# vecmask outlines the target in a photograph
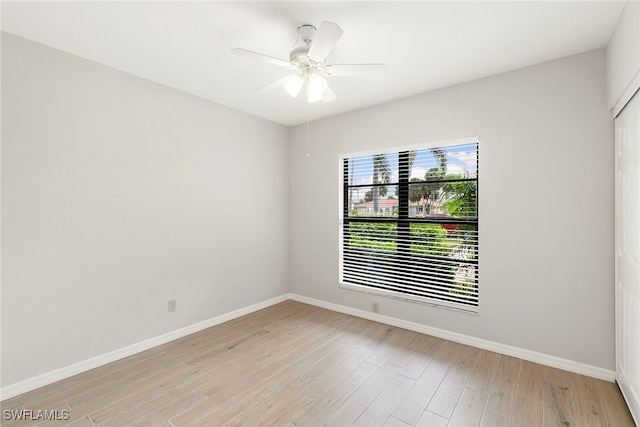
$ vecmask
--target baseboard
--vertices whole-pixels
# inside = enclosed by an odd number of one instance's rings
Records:
[[[351,315],[421,333],[491,351],[552,367],[615,383],[616,375],[615,371],[610,370],[542,353],[494,342],[413,322],[353,308],[295,294],[289,294],[289,299],[338,312]]]
[[[616,375],[613,371],[570,360],[473,337],[392,317],[382,315],[295,294],[285,294],[280,296],[202,321],[156,337],[125,347],[9,385],[0,389],[0,400],[4,400],[36,389],[132,355],[205,329],[271,306],[289,299],[331,310],[402,328],[522,359],[611,382],[615,381]]]
[[[36,389],[118,360],[208,328],[271,306],[289,299],[289,295],[286,294],[202,321],[125,347],[48,372],[7,386],[0,389],[0,400],[4,400]]]
[[[640,426],[640,396],[634,392],[633,388],[627,385],[618,383],[620,389],[626,403],[629,409],[633,419],[637,426]]]

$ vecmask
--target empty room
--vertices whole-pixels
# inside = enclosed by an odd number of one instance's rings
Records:
[[[143,1],[1,1],[1,273],[0,422],[2,426],[529,426],[635,426],[640,418],[640,0],[619,1]]]

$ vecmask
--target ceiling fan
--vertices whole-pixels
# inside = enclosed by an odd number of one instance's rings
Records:
[[[342,29],[335,23],[323,21],[317,30],[314,25],[303,25],[297,30],[301,43],[290,52],[288,61],[240,48],[235,48],[230,51],[237,55],[267,62],[277,66],[295,71],[296,73],[278,80],[258,90],[260,91],[269,88],[283,86],[287,93],[296,99],[304,85],[306,89],[308,103],[320,101],[330,102],[336,99],[336,95],[328,85],[325,76],[375,76],[383,74],[385,70],[384,64],[326,64],[325,60],[343,33]]]

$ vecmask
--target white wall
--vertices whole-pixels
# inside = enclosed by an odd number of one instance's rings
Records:
[[[277,125],[55,50],[2,33],[2,385],[4,386],[286,293],[288,213],[287,129]],[[177,312],[167,313],[167,300],[176,298]]]
[[[608,369],[614,369],[613,235],[613,123],[607,108],[605,89],[605,50],[598,50],[314,122],[310,126],[312,158],[305,158],[306,136],[304,125],[290,130],[290,290],[300,295],[367,311],[373,300],[378,300],[381,314]],[[476,315],[338,289],[338,154],[475,135],[481,138],[479,199],[480,231],[480,313]]]
[[[607,87],[609,107],[616,113],[630,100],[634,92],[640,88],[640,0],[628,0],[623,8],[607,49]]]

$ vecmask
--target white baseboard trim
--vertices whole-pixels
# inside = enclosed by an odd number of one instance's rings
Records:
[[[552,367],[615,383],[616,377],[615,371],[610,370],[550,355],[503,344],[474,337],[392,317],[382,315],[378,313],[373,313],[296,294],[289,294],[289,298],[296,301],[374,321],[433,336],[514,357]]]
[[[640,397],[633,388],[623,382],[624,383],[618,383],[621,392],[633,418],[636,426],[640,426]]]
[[[271,306],[290,299],[288,293],[280,296],[264,301],[227,313],[151,338],[113,351],[60,368],[4,387],[0,389],[0,401],[8,399],[70,377],[146,350],[208,328]]]
[[[289,299],[327,309],[433,336],[549,366],[612,382],[617,378],[613,371],[545,354],[498,343],[409,321],[357,309],[295,294],[286,294],[196,323],[165,334],[88,359],[0,388],[0,401],[5,400],[101,366],[208,328],[271,306]]]

